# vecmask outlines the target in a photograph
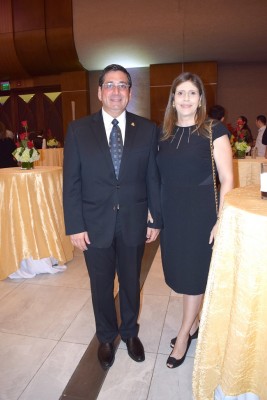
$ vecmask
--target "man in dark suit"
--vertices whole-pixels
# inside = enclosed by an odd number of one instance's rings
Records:
[[[128,71],[120,65],[113,64],[106,67],[99,78],[98,98],[102,103],[102,110],[92,115],[70,123],[66,137],[64,152],[63,185],[63,197],[66,232],[71,238],[73,245],[83,251],[90,278],[92,297],[96,326],[96,334],[99,340],[98,359],[105,370],[113,364],[115,355],[113,343],[118,334],[126,343],[129,356],[139,363],[145,359],[144,348],[138,336],[138,318],[140,302],[140,287],[139,283],[141,263],[145,244],[154,241],[157,237],[162,224],[161,219],[159,185],[159,178],[155,159],[157,151],[157,130],[155,124],[144,118],[125,111],[130,98],[132,82]],[[118,273],[121,322],[118,328],[113,294],[115,271]]]

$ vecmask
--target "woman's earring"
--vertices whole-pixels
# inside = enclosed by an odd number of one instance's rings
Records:
[[[175,103],[173,101],[172,106],[175,110]]]

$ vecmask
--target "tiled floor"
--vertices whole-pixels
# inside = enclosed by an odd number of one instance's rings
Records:
[[[82,253],[76,252],[66,271],[54,275],[43,274],[27,280],[0,280],[0,400],[58,400],[87,347],[95,333],[94,320],[91,303],[89,281]],[[146,359],[144,363],[136,363],[129,358],[125,344],[121,342],[117,351],[114,364],[108,373],[97,400],[193,400],[191,382],[196,340],[193,341],[183,366],[171,371],[166,366],[166,359],[170,352],[169,342],[177,333],[181,319],[182,299],[168,288],[164,282],[159,251],[158,251],[142,290],[141,295],[142,307],[140,317],[140,330],[139,335],[145,347]]]

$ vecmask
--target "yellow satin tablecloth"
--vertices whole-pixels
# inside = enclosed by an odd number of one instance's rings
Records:
[[[26,171],[16,168],[10,168],[0,169],[0,279],[4,279],[14,272],[18,270],[22,260],[31,257],[34,259],[40,259],[53,256],[62,264],[73,258],[73,247],[68,236],[65,235],[65,231],[62,204],[62,167],[37,167],[32,170]]]
[[[233,159],[234,183],[234,188],[247,186],[249,185],[260,184],[260,173],[261,163],[267,163],[267,159],[263,157],[257,157],[255,160],[250,157],[246,157],[245,159]]]
[[[258,395],[261,400],[267,400],[267,201],[260,198],[260,187],[256,185],[248,187],[237,188],[226,195],[223,210],[213,251],[208,281],[201,318],[200,331],[196,352],[193,377],[193,389],[195,400],[213,400],[213,394],[216,387],[220,385],[225,395],[232,396],[250,392]]]
[[[42,149],[38,150],[40,154],[40,156],[39,160],[34,162],[35,167],[36,166],[58,166],[62,167],[63,165],[63,157],[64,149],[62,148],[50,148],[52,149],[46,148],[48,149]]]

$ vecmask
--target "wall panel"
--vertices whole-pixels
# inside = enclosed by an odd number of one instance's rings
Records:
[[[150,65],[150,91],[151,113],[151,119],[158,124],[163,123],[164,114],[167,103],[172,82],[181,72],[190,72],[198,74],[203,81],[205,88],[207,99],[207,106],[210,107],[216,103],[217,85],[217,63],[213,62],[205,62],[201,63],[182,63],[162,64]]]

